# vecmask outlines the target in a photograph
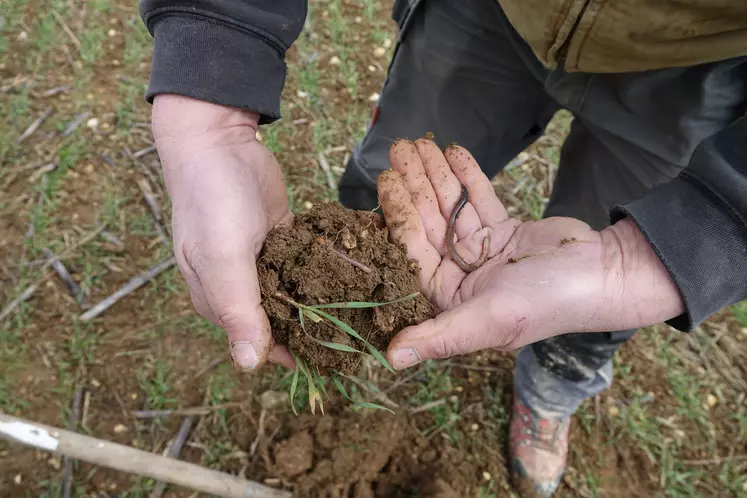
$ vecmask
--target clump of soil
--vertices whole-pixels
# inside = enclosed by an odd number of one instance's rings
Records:
[[[443,442],[441,438],[435,441],[423,436],[411,426],[406,418],[375,412],[365,418],[351,413],[338,418],[326,417],[301,416],[290,422],[292,435],[275,446],[272,457],[275,474],[286,482],[292,482],[296,495],[311,498],[321,497],[328,498],[401,498],[417,496],[431,498],[458,498],[475,495],[480,483],[476,470],[465,454],[448,444],[433,444]],[[298,456],[289,459],[287,447],[292,447]]]
[[[264,309],[268,314],[276,343],[287,345],[297,354],[322,371],[333,369],[348,374],[354,373],[360,361],[360,355],[330,349],[315,342],[311,337],[324,341],[341,343],[365,352],[364,345],[325,320],[318,323],[305,319],[306,334],[301,328],[297,308],[277,296],[279,294],[305,305],[323,304],[337,302],[388,302],[419,291],[419,268],[416,262],[407,259],[405,246],[390,241],[379,216],[374,213],[348,210],[336,203],[318,204],[309,213],[295,217],[293,225],[273,228],[268,234],[257,264]],[[325,310],[349,325],[382,353],[394,335],[403,328],[420,323],[433,316],[433,308],[421,294],[414,299],[375,308],[359,309],[333,309]]]

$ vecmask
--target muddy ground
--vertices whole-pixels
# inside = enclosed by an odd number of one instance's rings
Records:
[[[22,304],[0,322],[0,410],[161,454],[177,432],[186,408],[197,421],[179,458],[313,497],[424,496],[494,497],[511,496],[506,474],[508,416],[510,412],[513,353],[491,351],[441,362],[427,362],[394,377],[374,360],[347,366],[362,382],[345,381],[349,395],[391,408],[396,414],[355,408],[330,388],[324,416],[292,412],[287,398],[292,374],[270,364],[251,377],[233,370],[223,333],[195,315],[179,273],[172,267],[89,323],[78,317],[146,269],[171,257],[168,204],[149,125],[149,108],[142,98],[149,67],[150,40],[139,22],[134,1],[11,0],[3,5],[0,39],[0,311],[32,287]],[[640,332],[616,357],[614,388],[585,403],[573,421],[568,469],[559,497],[673,496],[747,497],[747,310],[742,306],[718,314],[689,336],[661,326]],[[361,137],[384,78],[396,37],[387,2],[313,1],[304,33],[289,55],[289,80],[284,92],[283,121],[260,130],[263,142],[277,154],[287,176],[292,209],[300,215],[336,197],[334,187],[357,139]],[[526,219],[539,217],[557,172],[558,150],[568,129],[569,116],[561,113],[542,137],[495,179],[496,190],[511,214]],[[0,497],[61,496],[64,470],[61,457],[0,442]],[[153,481],[77,462],[72,473],[72,496],[147,497],[154,487]],[[44,248],[58,255],[82,290],[86,302],[78,303],[46,261]],[[140,410],[177,410],[169,417],[141,418]],[[71,424],[75,393],[81,393],[79,424]],[[169,488],[165,497],[193,497],[192,490]],[[149,192],[162,216],[155,216],[144,195]],[[19,141],[26,130],[40,119],[35,131]]]

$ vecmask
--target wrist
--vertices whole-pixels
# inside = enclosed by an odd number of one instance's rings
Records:
[[[626,218],[601,231],[603,265],[605,273],[604,294],[605,311],[599,315],[605,315],[616,322],[616,327],[620,329],[636,328],[666,321],[683,313],[685,309],[684,301],[671,275],[648,241],[632,219]]]
[[[152,110],[152,122],[154,138],[160,150],[159,142],[178,141],[186,145],[207,145],[240,143],[255,140],[260,113],[243,109],[215,104],[180,95],[162,94],[155,97]]]

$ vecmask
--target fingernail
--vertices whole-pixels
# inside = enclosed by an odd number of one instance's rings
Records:
[[[398,370],[407,368],[420,362],[421,360],[420,356],[417,351],[413,348],[403,348],[395,351],[393,355],[393,367]]]
[[[237,341],[231,344],[231,352],[234,363],[240,370],[253,370],[257,365],[259,359],[255,348],[250,341]]]

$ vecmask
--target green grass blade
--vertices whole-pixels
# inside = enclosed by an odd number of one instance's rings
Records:
[[[386,368],[392,373],[396,373],[381,353],[373,346],[364,339],[351,327],[335,317],[323,311],[317,310],[317,313],[334,324],[336,326],[353,337],[363,342],[371,354],[375,358]]]
[[[323,378],[319,372],[318,368],[316,368],[313,372],[314,376],[319,387],[321,391],[327,398],[329,401],[329,396],[326,391],[325,383]]]
[[[340,379],[336,375],[332,375],[331,377],[333,382],[337,388],[340,393],[347,399],[350,401],[352,401]]]
[[[333,342],[324,341],[314,338],[309,335],[309,337],[315,342],[321,345],[331,349],[345,352],[358,353],[363,354],[363,352],[356,349],[350,346],[344,344]]]
[[[322,318],[317,314],[307,308],[302,308],[300,315],[304,314],[315,323],[318,323],[322,321]]]
[[[293,411],[295,415],[299,415],[298,414],[295,407],[294,400],[296,392],[298,386],[299,374],[299,366],[298,359],[293,351],[290,351],[293,357],[296,362],[296,368],[295,368],[289,394],[291,406]]]
[[[361,401],[359,402],[355,402],[354,405],[362,408],[366,408],[380,410],[387,411],[393,414],[395,413],[394,411],[384,406],[373,403]]]
[[[299,370],[297,366],[294,373],[290,390],[290,401],[292,409],[295,415],[299,415],[298,414],[295,407],[294,400],[298,384],[299,374]]]
[[[421,293],[417,292],[404,297],[386,302],[343,302],[324,304],[309,306],[311,308],[316,310],[320,309],[331,308],[356,309],[365,308],[373,308],[402,302],[416,298]]]
[[[396,373],[394,370],[389,364],[383,355],[373,346],[367,342],[364,343],[371,354],[375,358],[388,370],[395,375]]]
[[[364,339],[351,327],[337,318],[327,313],[322,311],[316,310],[318,314],[331,322],[336,326],[348,334],[357,339],[367,344],[367,341]]]

